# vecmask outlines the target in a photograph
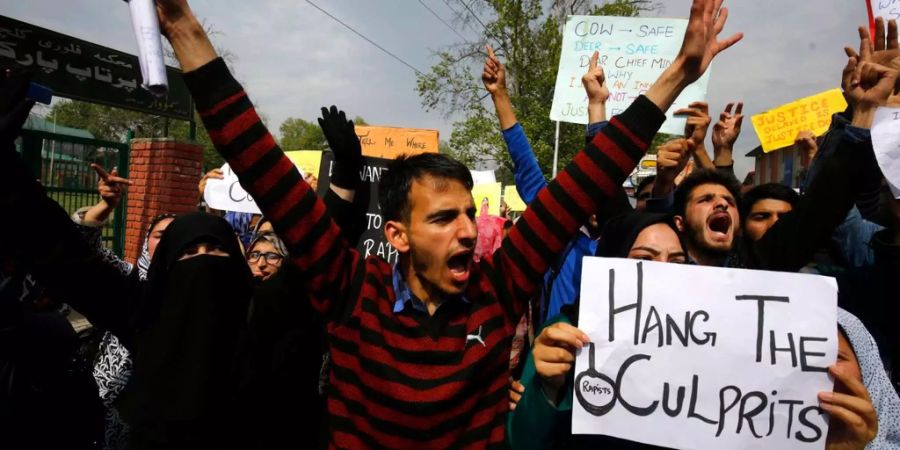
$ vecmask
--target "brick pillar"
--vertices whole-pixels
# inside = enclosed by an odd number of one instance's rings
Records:
[[[141,247],[151,219],[155,216],[164,213],[182,213],[196,210],[198,195],[197,185],[200,179],[203,156],[202,147],[198,144],[178,141],[170,138],[132,139],[129,168],[129,178],[133,183],[128,192],[125,249],[125,259],[134,264],[140,254]]]

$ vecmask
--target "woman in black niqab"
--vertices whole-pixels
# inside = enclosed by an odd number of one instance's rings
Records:
[[[230,409],[238,382],[236,366],[239,342],[246,325],[249,304],[253,288],[252,277],[231,227],[221,218],[203,213],[193,213],[177,217],[167,229],[155,252],[146,281],[140,292],[134,317],[133,356],[134,364],[133,375],[120,401],[122,413],[142,440],[141,425],[148,425],[148,430],[164,423],[190,425],[194,421],[217,421],[215,417]]]

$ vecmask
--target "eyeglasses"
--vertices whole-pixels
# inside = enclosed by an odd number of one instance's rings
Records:
[[[247,257],[248,262],[253,263],[257,263],[262,256],[265,260],[268,264],[276,264],[282,262],[283,256],[277,253],[271,252],[265,252],[253,251],[248,254]]]

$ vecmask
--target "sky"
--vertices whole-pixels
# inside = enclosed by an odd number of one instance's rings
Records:
[[[453,120],[436,111],[425,111],[415,90],[416,79],[414,70],[393,59],[303,0],[190,0],[195,14],[220,32],[212,38],[215,45],[234,54],[234,71],[274,132],[288,116],[314,120],[321,106],[334,104],[374,125],[438,129],[442,139],[449,139]],[[858,46],[856,27],[867,22],[864,0],[818,0],[814,2],[775,0],[733,0],[724,3],[731,10],[725,34],[742,31],[745,39],[718,57],[713,64],[708,97],[713,118],[731,101],[744,101],[746,118],[735,152],[737,176],[741,177],[753,167],[753,160],[742,156],[759,144],[748,116],[815,93],[838,87],[842,68],[846,61],[843,46]],[[312,0],[313,2],[419,70],[426,71],[436,62],[435,51],[462,40],[457,32],[473,41],[478,37],[477,23],[468,29],[452,22],[456,13],[447,4],[462,12],[462,8],[455,0]],[[113,0],[30,0],[0,3],[0,14],[133,54],[137,52],[126,3]],[[660,0],[661,8],[651,16],[687,18],[691,0]],[[456,29],[452,31],[429,11],[423,3]]]

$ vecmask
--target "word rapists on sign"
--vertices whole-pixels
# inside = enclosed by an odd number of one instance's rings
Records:
[[[834,279],[820,276],[692,266],[620,259],[586,258],[583,263],[579,327],[590,336],[591,342],[576,358],[572,434],[602,434],[664,447],[750,449],[823,448],[828,429],[827,417],[818,406],[817,393],[833,389],[826,368],[836,362],[838,329],[836,324],[837,288]]]

